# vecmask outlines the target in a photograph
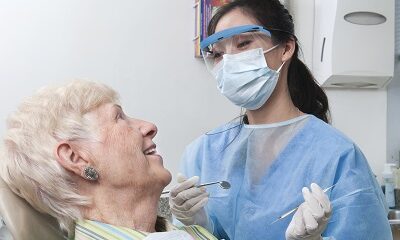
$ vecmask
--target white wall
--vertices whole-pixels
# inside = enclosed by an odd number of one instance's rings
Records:
[[[395,68],[395,76],[391,83],[389,84],[387,92],[387,105],[388,112],[387,117],[388,115],[387,124],[387,156],[388,162],[392,162],[400,165],[400,64],[398,59]]]
[[[381,181],[381,175],[386,158],[386,142],[387,102],[387,92],[385,89],[375,90],[336,90],[331,89],[326,90],[330,103],[333,122],[334,126],[343,132],[355,142],[360,147],[367,159],[374,173],[378,176],[378,180]]]
[[[159,149],[163,154],[166,166],[175,175],[178,170],[180,157],[185,145],[197,136],[232,118],[238,114],[239,110],[226,101],[217,91],[213,80],[207,73],[201,60],[193,58],[193,46],[192,42],[194,21],[193,2],[189,0],[149,1],[61,0],[12,1],[0,0],[0,95],[0,134],[3,136],[5,117],[14,110],[23,97],[32,94],[35,89],[46,84],[60,82],[74,78],[82,78],[100,81],[112,86],[120,93],[125,110],[130,115],[155,122],[160,129],[156,141]],[[387,91],[383,90],[327,90],[331,107],[334,125],[355,141],[365,153],[374,172],[380,176],[386,157],[386,123]],[[311,28],[306,22],[313,18],[309,12],[303,12],[301,17],[295,19],[306,60],[309,65],[313,38],[309,35]],[[313,8],[313,0],[289,1],[291,7],[307,6],[310,12]]]
[[[396,55],[395,76],[391,83],[388,86],[388,122],[387,127],[388,131],[387,140],[387,153],[388,161],[400,164],[400,1],[396,1]]]
[[[373,171],[377,176],[379,181],[381,181],[381,173],[387,158],[386,154],[387,126],[387,89],[368,90],[362,89],[355,90],[325,89],[328,96],[332,115],[333,125],[344,133],[354,141],[362,150],[368,160]],[[296,34],[300,42],[304,54],[303,59],[308,66],[312,66],[312,59],[313,41],[312,36],[314,16],[314,0],[289,0],[290,11],[294,17]]]
[[[30,95],[38,88],[49,83],[56,83],[75,78],[81,78],[103,82],[113,87],[120,93],[123,106],[127,113],[135,117],[152,121],[159,127],[159,133],[155,140],[164,158],[165,166],[171,170],[174,176],[177,173],[181,154],[185,146],[197,136],[234,117],[240,112],[218,93],[215,83],[206,71],[202,60],[193,58],[194,13],[192,7],[194,1],[180,0],[137,1],[125,0],[114,1],[98,0],[63,0],[59,1],[47,0],[26,1],[16,0],[10,1],[0,0],[0,129],[0,135],[4,134],[6,116],[14,110],[23,97]]]

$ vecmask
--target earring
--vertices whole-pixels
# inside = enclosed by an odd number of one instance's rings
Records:
[[[92,181],[96,181],[98,179],[99,175],[97,171],[92,167],[90,166],[86,166],[84,169],[84,175],[85,179]]]

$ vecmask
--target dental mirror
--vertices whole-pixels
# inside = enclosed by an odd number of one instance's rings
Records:
[[[212,185],[217,184],[223,189],[230,189],[231,185],[229,182],[225,181],[219,181],[215,182],[205,183],[195,186],[197,187],[200,187]],[[165,194],[170,193],[170,190],[165,190],[167,191],[163,191],[162,194]]]

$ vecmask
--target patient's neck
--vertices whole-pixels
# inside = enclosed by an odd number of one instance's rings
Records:
[[[137,190],[127,189],[97,188],[99,189],[91,190],[89,196],[93,196],[93,203],[90,207],[83,209],[84,217],[85,219],[94,220],[117,226],[126,227],[145,232],[155,232],[155,228],[157,217],[157,212],[158,202],[160,195],[159,191],[149,192],[149,189]]]

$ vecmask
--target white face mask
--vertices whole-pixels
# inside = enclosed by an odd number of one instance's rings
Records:
[[[281,65],[277,71],[273,70],[268,67],[263,53],[267,53],[278,47],[280,45],[277,45],[265,51],[261,48],[254,49],[236,54],[227,54],[223,55],[223,60],[214,68],[213,73],[218,83],[217,87],[221,93],[236,105],[251,110],[255,110],[260,108],[268,99],[271,95],[276,85],[279,78],[279,73],[284,64]]]

